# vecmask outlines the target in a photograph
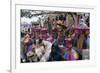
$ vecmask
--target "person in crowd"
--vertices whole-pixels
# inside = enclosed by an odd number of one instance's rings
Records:
[[[31,35],[29,33],[26,33],[25,37],[24,35],[23,43],[22,41],[23,46],[22,50],[24,58],[23,60],[27,62],[28,61],[27,56],[27,52],[30,46],[31,44],[32,46],[32,42]]]
[[[50,60],[53,61],[61,61],[62,59],[62,54],[61,49],[66,46],[64,46],[65,44],[65,39],[63,35],[63,29],[61,25],[60,27],[60,22],[57,26],[57,34],[58,34],[56,39],[54,41],[52,45],[52,48],[50,56]]]
[[[67,45],[67,48],[64,49],[63,55],[63,59],[66,60],[81,60],[82,59],[82,55],[81,50],[80,50],[76,47],[73,46],[72,42],[72,38],[68,37],[70,38],[67,38],[67,43],[66,41]]]
[[[38,60],[38,58],[35,52],[35,45],[33,44],[29,46],[28,45],[28,49],[26,54],[27,56],[27,61],[30,62],[37,62]]]
[[[85,34],[85,45],[86,43],[85,47],[86,45],[85,49],[89,49],[90,47],[90,36],[89,29],[86,29]]]
[[[43,40],[41,39],[37,39],[36,42],[35,52],[38,58],[38,61],[43,62],[44,62],[48,61],[50,56],[51,50],[51,48],[52,44],[48,41]]]
[[[51,34],[52,30],[52,24],[50,18],[48,16],[48,21],[47,22],[49,34]]]
[[[64,47],[65,43],[65,37],[64,33],[64,29],[60,24],[58,25],[57,26],[57,32],[58,36],[57,34],[57,40],[59,45],[63,45]]]
[[[52,47],[50,55],[49,61],[61,61],[62,59],[61,50],[58,45],[58,42],[56,40],[52,45]]]
[[[74,28],[74,31],[72,35],[72,39],[73,43],[72,41],[73,45],[73,46],[77,47],[77,45],[79,37],[80,32],[79,31],[77,28]]]
[[[86,28],[88,28],[87,24],[85,23],[85,19],[81,18],[83,19],[80,19],[80,23],[79,27],[83,29]]]

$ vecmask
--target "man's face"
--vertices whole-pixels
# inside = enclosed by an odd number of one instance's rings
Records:
[[[80,32],[77,30],[75,30],[75,34],[78,34]]]
[[[88,29],[85,33],[85,35],[88,35],[89,34],[89,30]]]
[[[62,32],[58,32],[58,36],[61,37],[63,36],[63,32],[61,31]]]
[[[72,43],[68,43],[67,46],[69,50],[72,48]]]

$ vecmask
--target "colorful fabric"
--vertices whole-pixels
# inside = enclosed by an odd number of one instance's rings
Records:
[[[78,54],[75,50],[71,49],[73,50],[71,52],[67,51],[64,55],[64,59],[67,60],[77,60],[79,58]]]

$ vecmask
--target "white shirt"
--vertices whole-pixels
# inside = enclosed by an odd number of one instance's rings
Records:
[[[41,62],[44,62],[48,60],[51,52],[51,48],[52,44],[48,41],[44,41],[43,39],[42,43],[45,45],[45,49],[43,46],[39,46],[41,47],[35,49],[35,51],[38,57],[42,57],[40,59]],[[44,54],[41,53],[45,52],[44,53]]]

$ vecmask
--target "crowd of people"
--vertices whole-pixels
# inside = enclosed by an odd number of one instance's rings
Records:
[[[89,51],[89,47],[90,43],[89,44],[90,38],[90,32],[89,27],[88,25],[84,23],[84,19],[80,19],[80,21],[81,21],[79,25],[64,25],[67,23],[65,22],[66,18],[64,17],[61,16],[57,17],[51,21],[49,17],[48,18],[46,24],[49,27],[45,27],[45,23],[44,22],[44,26],[41,27],[40,25],[34,26],[31,28],[30,27],[31,31],[30,30],[25,32],[26,33],[21,33],[21,61],[22,63],[31,62],[38,62],[55,61],[62,61],[77,60],[81,60],[85,59],[83,58],[84,54],[83,56],[83,50],[86,49]],[[88,58],[86,59],[89,59],[89,55],[88,53]],[[52,25],[51,23],[52,21]]]

